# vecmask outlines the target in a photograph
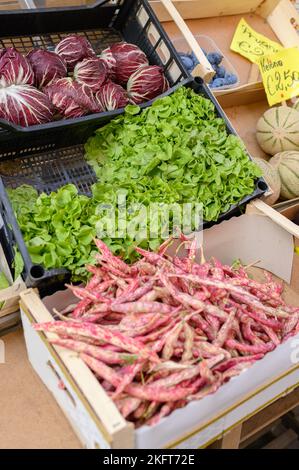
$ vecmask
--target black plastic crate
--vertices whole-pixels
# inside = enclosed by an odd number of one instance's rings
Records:
[[[77,33],[86,37],[91,43],[97,54],[110,45],[123,40],[136,44],[145,52],[151,64],[162,66],[171,88],[189,76],[181,63],[180,59],[152,9],[146,0],[117,0],[113,4],[107,0],[102,0],[91,6],[51,9],[40,9],[4,12],[0,12],[0,47],[15,47],[20,53],[25,53],[34,48],[44,48],[52,51],[60,41],[70,33]],[[90,132],[124,111],[120,109],[113,111],[94,114],[74,119],[66,119],[28,127],[21,127],[0,119],[0,161],[10,156],[12,141],[15,151],[21,150],[24,154],[28,146],[30,154],[32,147],[51,145],[57,148],[84,142]]]
[[[43,267],[32,263],[6,192],[5,187],[15,188],[23,183],[33,184],[39,192],[44,191],[48,193],[56,190],[64,184],[71,183],[76,185],[80,193],[89,195],[91,186],[96,180],[95,174],[84,158],[84,150],[82,144],[69,147],[38,152],[34,149],[31,154],[18,157],[14,156],[16,166],[11,173],[11,176],[0,177],[0,213],[4,221],[4,227],[2,231],[2,238],[5,242],[6,254],[11,264],[14,257],[13,247],[17,246],[21,253],[25,263],[24,279],[28,287],[38,286],[42,292],[48,293],[70,280],[70,274],[66,269],[45,271]],[[256,186],[254,192],[245,198],[237,205],[232,206],[229,211],[221,215],[217,222],[203,223],[205,228],[237,215],[240,215],[244,206],[253,199],[261,196],[268,189],[264,180],[260,177],[256,182]],[[232,134],[236,133],[209,89],[201,80],[190,81],[183,85],[190,87],[195,91],[210,99],[215,105],[217,114],[225,120],[228,133]],[[93,135],[93,129],[91,128],[89,134]],[[169,90],[164,96],[173,92]],[[173,89],[177,89],[181,85],[178,85]]]

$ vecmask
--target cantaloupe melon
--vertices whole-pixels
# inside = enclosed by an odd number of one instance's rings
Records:
[[[285,199],[292,199],[299,196],[299,151],[286,151],[277,154],[270,159],[269,163],[275,167],[278,171],[280,177],[281,183],[281,197]]]
[[[280,177],[278,171],[276,167],[265,160],[258,158],[254,158],[254,162],[260,167],[263,173],[263,176],[270,189],[271,194],[267,195],[267,192],[262,198],[267,204],[272,205],[277,201],[280,195],[281,188],[281,184]]]
[[[284,106],[269,108],[259,120],[257,124],[257,130],[256,137],[261,148],[267,153],[271,155],[274,155],[279,152],[291,150],[299,150],[299,112],[292,108]]]

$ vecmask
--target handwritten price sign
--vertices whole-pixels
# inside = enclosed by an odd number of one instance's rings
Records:
[[[250,27],[246,21],[242,18],[239,23],[234,35],[230,48],[235,52],[240,54],[254,63],[258,64],[260,59],[265,55],[275,53],[283,49],[281,45],[275,42],[260,34]]]
[[[269,104],[271,106],[291,98],[299,95],[299,49],[295,46],[294,48],[284,49],[281,51],[261,58],[259,62],[259,66],[261,73]]]

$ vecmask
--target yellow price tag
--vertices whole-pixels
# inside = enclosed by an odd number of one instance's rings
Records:
[[[271,54],[283,49],[281,45],[269,39],[261,34],[257,32],[249,26],[247,22],[242,18],[239,23],[234,35],[230,48],[235,52],[236,52],[248,59],[254,63],[258,63],[262,56]]]
[[[271,106],[299,95],[299,49],[295,46],[294,48],[284,49],[277,53],[266,56],[260,59],[259,66],[268,100],[270,106]]]

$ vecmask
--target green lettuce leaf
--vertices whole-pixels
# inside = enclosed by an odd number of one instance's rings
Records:
[[[92,186],[92,198],[79,194],[74,185],[69,184],[50,194],[38,194],[34,188],[25,185],[9,192],[15,213],[33,262],[42,263],[46,269],[65,267],[72,271],[74,281],[86,278],[85,264],[93,262],[94,254],[93,238],[100,233],[103,227],[111,225],[114,219],[116,224],[124,225],[123,208],[117,205],[119,193],[125,194],[127,207],[132,209],[126,213],[128,226],[136,226],[136,215],[142,204],[146,212],[138,222],[144,233],[135,238],[129,236],[127,232],[119,232],[113,238],[107,235],[102,238],[114,253],[131,263],[138,256],[135,250],[136,245],[155,250],[162,241],[161,232],[149,237],[149,224],[152,203],[163,205],[191,203],[193,208],[200,202],[203,207],[203,218],[207,221],[215,221],[232,206],[254,191],[256,179],[261,175],[261,170],[248,157],[244,145],[238,137],[228,134],[225,121],[217,116],[212,102],[188,88],[182,87],[171,95],[158,99],[149,107],[142,111],[136,105],[128,105],[124,114],[97,130],[85,145],[86,158],[98,177],[98,182]],[[170,218],[170,230],[177,225],[173,213]],[[159,227],[167,227],[167,219],[161,217]],[[116,206],[110,213],[108,205]],[[191,230],[199,228],[192,223]]]

